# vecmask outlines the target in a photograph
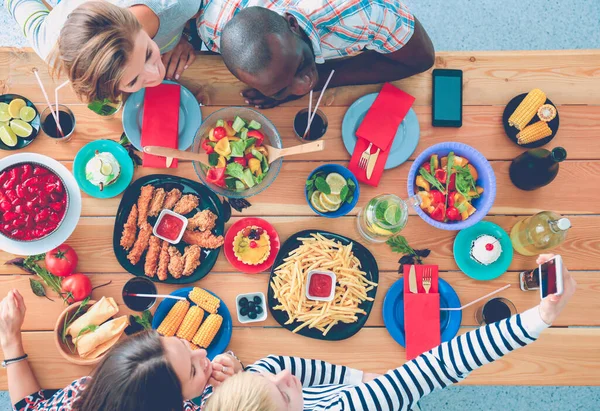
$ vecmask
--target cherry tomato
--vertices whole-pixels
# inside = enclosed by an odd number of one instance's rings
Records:
[[[444,204],[440,203],[435,207],[434,211],[430,214],[431,218],[437,221],[443,222],[445,218],[445,212],[446,212]]]
[[[46,267],[50,273],[57,276],[64,277],[71,275],[74,272],[78,262],[78,257],[74,249],[65,243],[46,253],[45,260]]]
[[[432,197],[432,205],[434,205],[434,206],[440,203],[445,203],[445,198],[443,194],[438,190],[431,190],[430,193]]]
[[[455,206],[455,196],[456,192],[455,191],[451,191],[448,195],[448,205],[451,207]]]
[[[80,273],[76,273],[69,276],[63,279],[61,287],[63,292],[68,294],[64,296],[70,304],[71,303],[81,301],[90,296],[92,291],[92,284],[90,279],[85,275]]]
[[[256,142],[254,143],[256,147],[260,146],[263,142],[265,138],[262,132],[261,132],[257,130],[249,130],[247,134],[248,138],[255,138],[256,140]]]
[[[243,166],[243,167],[247,167],[247,159],[243,157],[236,157],[234,158],[234,162],[235,162]]]
[[[204,139],[201,145],[204,150],[205,150],[206,154],[210,154],[214,152],[214,148],[210,145],[209,144],[208,145],[209,141],[208,139]]]
[[[446,213],[449,220],[456,221],[460,221],[461,219],[461,215],[457,208],[453,207],[448,207],[447,212],[448,213]]]
[[[224,168],[213,168],[208,171],[206,176],[207,180],[207,182],[212,183],[216,185],[221,187],[225,187],[225,170],[227,170],[223,167]]]
[[[227,136],[226,129],[223,127],[218,126],[220,127],[215,127],[213,133],[214,138],[218,141]]]
[[[455,173],[450,176],[450,178],[448,187],[448,191],[455,191],[456,189],[456,173]]]
[[[446,183],[447,174],[445,170],[441,169],[437,169],[435,172],[435,178],[441,183],[445,185]]]

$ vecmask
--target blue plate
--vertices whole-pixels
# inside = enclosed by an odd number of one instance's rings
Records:
[[[506,272],[512,262],[513,256],[513,249],[511,241],[507,233],[499,225],[486,221],[482,221],[472,226],[459,232],[455,239],[453,249],[454,258],[460,270],[468,276],[476,280],[491,280],[500,276]],[[484,234],[490,235],[498,239],[502,248],[502,252],[500,258],[495,262],[486,266],[478,263],[470,257],[470,252],[472,241]]]
[[[232,335],[232,321],[230,313],[222,299],[217,312],[217,313],[223,317],[223,323],[217,334],[207,350],[207,357],[212,361],[214,357],[225,352]],[[152,322],[152,329],[157,329],[170,310],[175,304],[178,301],[174,299],[164,299],[158,306],[154,314]],[[193,287],[185,287],[177,290],[169,294],[171,295],[183,297],[187,297]],[[207,291],[218,298],[220,298],[212,292],[208,290]],[[204,320],[210,314],[205,312]],[[191,306],[196,304],[190,301]]]
[[[89,143],[79,150],[74,160],[73,171],[77,183],[82,191],[91,196],[97,198],[111,198],[120,194],[128,187],[132,180],[134,172],[134,167],[133,162],[126,149],[116,142],[111,140],[98,140]],[[85,176],[85,167],[89,160],[93,158],[97,149],[100,152],[109,152],[114,155],[121,167],[121,171],[117,181],[106,187],[101,191],[98,186],[94,185],[87,180]]]
[[[383,317],[386,328],[394,340],[405,348],[404,320],[403,277],[392,285],[386,294],[383,305]],[[440,321],[441,341],[446,342],[455,337],[460,327],[462,319],[462,311],[440,311]],[[458,296],[453,288],[443,279],[439,277],[438,287],[440,295],[440,308],[453,308],[461,306]]]
[[[398,166],[407,161],[417,147],[420,135],[420,128],[417,116],[413,109],[411,108],[397,130],[396,135],[391,147],[390,153],[386,162],[384,169],[390,169]],[[377,97],[378,93],[373,93],[364,96],[355,101],[349,108],[344,117],[342,125],[342,137],[346,150],[352,155],[355,147],[357,138],[355,134],[358,128],[362,122],[367,112]]]
[[[163,84],[175,84],[180,85],[181,91],[181,96],[179,114],[179,126],[178,130],[179,134],[179,150],[187,150],[192,144],[196,134],[202,122],[202,116],[199,103],[191,92],[181,84],[173,81],[163,81]],[[137,150],[142,151],[141,138],[141,131],[143,120],[143,109],[145,89],[141,89],[128,97],[125,103],[122,118],[123,128],[129,140]]]
[[[359,183],[355,176],[348,168],[341,165],[330,163],[332,164],[326,164],[318,167],[311,172],[307,179],[308,181],[316,172],[323,172],[327,174],[335,172],[343,176],[346,180],[351,179],[355,185],[355,190],[353,194],[353,199],[350,203],[344,202],[337,211],[323,213],[315,209],[310,200],[308,191],[305,185],[305,199],[312,210],[319,215],[329,218],[335,218],[343,216],[349,213],[357,204],[360,193]]]

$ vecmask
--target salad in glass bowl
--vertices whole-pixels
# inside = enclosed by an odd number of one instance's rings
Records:
[[[208,166],[194,161],[194,168],[200,179],[214,191],[227,197],[240,198],[249,197],[259,193],[270,185],[278,173],[282,163],[281,158],[269,165],[268,152],[264,145],[267,144],[281,149],[281,140],[274,126],[266,117],[251,109],[239,107],[232,107],[219,110],[208,117],[202,125],[197,134],[194,144],[194,152],[205,152],[208,156]]]

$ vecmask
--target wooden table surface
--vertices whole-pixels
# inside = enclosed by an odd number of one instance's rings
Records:
[[[460,141],[474,146],[490,160],[496,174],[498,192],[488,219],[509,231],[518,219],[541,210],[552,210],[569,217],[573,225],[564,244],[558,250],[578,282],[577,293],[556,324],[535,343],[473,373],[464,384],[493,385],[600,385],[600,219],[600,51],[468,52],[438,53],[435,67],[464,70],[464,111],[463,128],[431,128],[431,72],[395,83],[416,97],[415,107],[421,127],[420,143],[408,162],[385,173],[378,188],[362,186],[358,206],[348,216],[336,219],[321,218],[314,215],[304,200],[304,182],[308,174],[321,163],[334,162],[347,165],[349,157],[341,141],[341,123],[347,107],[360,96],[378,90],[381,85],[339,88],[327,91],[323,109],[329,121],[324,152],[286,159],[281,173],[269,189],[250,199],[252,206],[243,212],[243,216],[263,216],[274,225],[283,241],[302,228],[321,228],[360,240],[356,227],[356,212],[378,193],[390,192],[406,198],[406,178],[413,159],[428,146],[445,141]],[[381,313],[383,299],[389,287],[397,280],[398,256],[385,245],[367,245],[380,264],[380,283],[375,305],[364,329],[350,339],[339,342],[317,341],[290,333],[269,318],[266,322],[241,326],[235,318],[231,347],[246,364],[272,353],[318,358],[374,372],[383,372],[404,362],[404,349],[396,344],[385,329]],[[510,160],[523,151],[506,138],[500,121],[504,106],[513,96],[540,87],[557,105],[562,120],[557,136],[548,147],[564,146],[569,158],[561,164],[557,179],[551,185],[532,192],[518,191],[507,178]],[[24,343],[36,375],[44,388],[60,388],[91,370],[65,362],[54,345],[52,331],[63,304],[34,296],[29,287],[29,277],[12,266],[0,265],[0,296],[17,287],[25,297],[28,309],[24,327]],[[83,194],[83,208],[79,225],[68,242],[79,253],[79,271],[89,274],[94,286],[112,279],[112,285],[94,291],[93,297],[113,296],[124,312],[128,312],[120,296],[122,286],[131,276],[118,264],[112,249],[113,224],[120,197],[101,201]],[[535,259],[516,254],[508,272],[492,282],[476,282],[460,272],[451,254],[455,233],[433,229],[412,212],[403,234],[414,247],[433,250],[426,263],[439,265],[441,274],[454,288],[465,303],[508,283],[513,285],[504,294],[522,311],[539,303],[539,294],[519,290],[517,272],[535,267]],[[47,154],[71,168],[75,154],[88,142],[101,138],[118,140],[122,132],[121,119],[102,120],[80,103],[70,89],[61,90],[61,101],[69,104],[77,119],[76,137],[68,144],[59,144],[41,134],[25,151]],[[218,56],[201,55],[181,80],[204,104],[203,117],[225,106],[245,104],[238,93],[244,86],[228,73]],[[38,66],[46,87],[53,91],[54,84],[40,60],[29,49],[0,49],[0,94],[17,93],[28,97],[42,110],[44,100],[30,69]],[[230,308],[234,308],[236,294],[267,289],[268,274],[247,275],[235,272],[221,253],[210,275],[197,284],[216,292]],[[285,148],[299,143],[293,136],[292,121],[299,107],[307,106],[307,99],[302,99],[264,112],[281,132]],[[197,179],[190,162],[181,162],[179,168],[168,173]],[[473,307],[464,311],[461,333],[476,326]],[[137,168],[134,178],[162,171]],[[0,369],[0,389],[7,389],[6,371]],[[160,283],[159,292],[170,292],[178,287]],[[13,256],[0,251],[0,263]],[[236,212],[227,227],[242,215]],[[12,153],[1,151],[0,158]]]

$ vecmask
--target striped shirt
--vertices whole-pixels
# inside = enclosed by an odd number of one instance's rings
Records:
[[[14,18],[35,51],[42,59],[46,60],[57,41],[61,30],[71,12],[77,7],[89,0],[62,0],[50,11],[41,0],[5,0],[5,5],[10,15]],[[162,55],[175,47],[179,41],[186,23],[197,13],[200,7],[201,0],[106,0],[111,3],[124,8],[139,4],[148,6],[159,18],[159,29],[153,39],[157,43]]]
[[[538,306],[523,313],[461,335],[437,347],[367,383],[362,382],[362,371],[334,365],[321,361],[282,356],[269,356],[248,367],[250,372],[269,372],[275,374],[286,369],[299,378],[303,387],[304,410],[410,410],[418,400],[436,390],[442,389],[467,377],[471,371],[498,359],[509,352],[533,342],[548,325],[540,318]]]
[[[353,56],[367,49],[383,54],[395,52],[404,46],[410,39],[414,30],[414,17],[400,0],[204,0],[200,16],[197,21],[199,34],[210,51],[219,52],[221,34],[223,29],[233,16],[242,9],[253,6],[261,6],[272,10],[282,15],[288,13],[295,17],[299,25],[311,41],[316,63],[321,64],[327,60]]]

